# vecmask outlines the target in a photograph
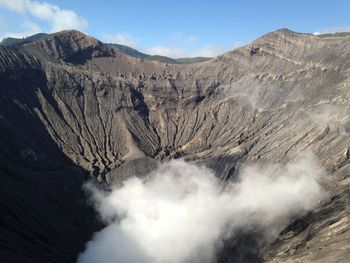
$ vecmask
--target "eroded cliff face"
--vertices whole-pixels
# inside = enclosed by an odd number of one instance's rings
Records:
[[[325,184],[331,198],[316,210],[292,223],[275,242],[253,252],[266,262],[345,262],[349,255],[349,175],[350,115],[350,57],[349,38],[320,38],[283,29],[268,34],[247,45],[226,53],[210,61],[188,65],[173,65],[136,59],[115,50],[94,39],[76,31],[64,31],[27,45],[0,48],[0,164],[3,183],[0,188],[2,206],[1,231],[1,252],[7,260],[16,259],[36,263],[38,258],[52,262],[73,261],[87,239],[98,226],[91,211],[85,204],[80,184],[91,175],[100,181],[109,182],[120,179],[129,167],[137,167],[138,163],[151,169],[156,161],[182,157],[189,161],[206,164],[224,179],[234,178],[242,162],[265,160],[275,162],[285,162],[299,150],[310,149],[317,155],[329,175]],[[229,252],[222,256],[223,263],[235,259]],[[235,249],[234,243],[227,251]]]

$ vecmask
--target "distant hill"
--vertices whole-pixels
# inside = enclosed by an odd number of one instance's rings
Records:
[[[46,37],[49,36],[48,34],[44,33],[40,33],[24,38],[11,38],[13,37],[4,38],[0,43],[0,45],[4,46],[8,46],[21,45],[33,42]]]
[[[151,55],[143,53],[133,48],[124,45],[111,43],[106,43],[107,45],[124,53],[130,56],[142,59],[142,60],[157,61],[172,64],[190,64],[198,62],[202,62],[211,59],[210,57],[206,57],[184,58],[180,58],[176,59],[164,56],[156,55]],[[39,33],[25,38],[14,38],[10,37],[3,39],[0,43],[1,46],[11,46],[22,45],[34,42],[43,38],[50,36],[49,34],[43,33]]]
[[[350,36],[350,32],[339,32],[335,33],[331,33],[321,34],[317,36],[321,38],[336,37],[343,37]]]
[[[113,48],[119,50],[124,53],[126,54],[134,57],[143,59],[150,56],[150,55],[145,54],[137,50],[124,45],[111,43],[108,43],[106,44]]]
[[[212,58],[210,57],[195,57],[191,58],[179,58],[175,60],[181,64],[188,64],[200,62],[206,61]]]
[[[165,56],[157,55],[151,55],[143,53],[137,50],[124,45],[116,44],[109,43],[108,45],[128,55],[139,58],[143,60],[154,61],[158,61],[171,64],[189,64],[206,61],[210,59],[212,58],[210,57],[204,57],[184,58],[180,58],[176,59]]]

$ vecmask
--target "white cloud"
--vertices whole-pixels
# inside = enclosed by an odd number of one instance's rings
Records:
[[[119,32],[114,34],[110,34],[104,33],[102,36],[104,42],[111,43],[115,43],[125,45],[133,48],[137,48],[141,51],[151,55],[156,55],[167,56],[173,58],[189,57],[202,56],[215,56],[224,52],[225,50],[219,47],[209,45],[197,50],[191,51],[183,48],[173,47],[158,45],[150,47],[144,48],[139,48],[137,39],[126,33]],[[171,39],[175,42],[184,44],[192,44],[197,40],[197,36],[184,36],[181,32],[176,32],[171,35]]]
[[[206,45],[201,48],[190,53],[192,57],[200,56],[203,57],[214,57],[221,54],[225,52],[226,50],[221,47],[213,45]]]
[[[42,32],[42,28],[40,26],[33,22],[28,20],[27,20],[23,22],[21,26],[22,26],[22,28],[26,29],[26,33],[27,32],[35,33]]]
[[[38,33],[43,32],[42,28],[40,26],[33,22],[29,20],[26,20],[22,22],[23,23],[19,26],[24,30],[20,32],[14,32],[16,33],[11,32],[7,32],[0,34],[0,41],[4,38],[10,37],[19,38],[24,38],[32,35]]]
[[[155,46],[142,49],[142,51],[148,54],[155,55],[160,55],[169,57],[173,58],[194,57],[214,57],[223,53],[226,51],[224,48],[218,46],[212,45],[207,45],[195,50],[187,50],[182,48],[170,47],[159,45]]]
[[[134,48],[138,47],[137,46],[137,40],[135,39],[130,35],[126,33],[117,33],[115,34],[103,34],[103,40],[108,43],[115,43],[128,46]]]
[[[318,35],[328,33],[346,32],[350,32],[350,25],[345,26],[333,27],[323,29],[323,30],[318,31],[313,33],[314,35]]]
[[[173,32],[170,37],[174,42],[183,44],[190,45],[194,43],[198,40],[198,37],[194,35],[187,36],[181,32]]]
[[[14,11],[22,13],[26,13],[28,8],[27,7],[27,0],[0,0],[0,5],[12,11]]]
[[[109,43],[115,43],[125,45],[130,47],[135,48],[146,54],[155,55],[166,56],[172,58],[199,57],[214,57],[223,53],[227,50],[219,46],[213,45],[206,45],[200,48],[196,49],[185,48],[181,48],[178,46],[187,46],[191,45],[196,42],[198,38],[193,35],[187,36],[180,32],[175,32],[170,35],[171,40],[175,43],[171,46],[157,45],[143,48],[139,47],[137,39],[129,34],[119,32],[115,34],[108,34],[106,33],[102,34],[103,41]],[[238,45],[233,46],[237,47]]]
[[[78,16],[74,11],[61,9],[58,6],[50,4],[46,2],[29,1],[28,8],[29,12],[36,17],[43,20],[50,22],[52,26],[50,30],[52,32],[54,32],[66,29],[83,29],[87,27],[87,21],[83,18]]]
[[[187,57],[187,53],[186,50],[180,48],[161,46],[163,45],[157,45],[155,46],[141,49],[141,51],[147,54],[154,55],[158,55],[165,56],[173,58]]]
[[[70,10],[62,9],[56,5],[45,2],[42,2],[30,0],[0,0],[0,5],[10,10],[23,14],[29,14],[41,20],[48,22],[50,26],[49,32],[54,32],[66,29],[75,29],[82,30],[86,28],[88,24],[86,19],[77,15],[74,11]]]
[[[257,228],[262,230],[266,239],[275,238],[282,229],[294,218],[299,216],[318,205],[324,194],[319,182],[324,173],[318,162],[311,153],[305,153],[286,165],[272,164],[248,165],[241,173],[238,181],[229,183],[224,187],[223,183],[209,169],[179,160],[175,160],[165,163],[145,178],[131,177],[120,186],[115,186],[108,192],[100,191],[92,185],[88,186],[97,210],[108,226],[94,235],[93,239],[87,243],[86,250],[78,257],[78,263],[102,262],[107,263],[118,262],[161,263],[198,262],[205,263],[214,262],[216,251],[221,246],[224,239],[234,236],[236,230],[245,229],[251,230]]]

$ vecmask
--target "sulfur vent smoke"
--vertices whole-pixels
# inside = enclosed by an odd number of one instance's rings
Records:
[[[87,186],[95,203],[97,210],[108,226],[94,235],[93,239],[87,243],[85,251],[79,256],[78,263],[100,262],[104,263],[121,262],[125,263],[142,262],[167,262],[171,263],[190,262],[215,262],[215,255],[222,245],[224,240],[235,235],[236,230],[255,227],[259,227],[266,238],[274,237],[289,223],[292,218],[299,216],[317,205],[324,196],[319,180],[324,173],[313,155],[308,152],[299,156],[293,161],[285,165],[275,164],[266,164],[246,165],[242,170],[237,181],[225,184],[214,176],[212,171],[204,167],[178,160],[169,161],[159,166],[157,170],[142,179],[133,177],[124,182],[122,186],[115,186],[109,193],[99,190],[91,184]]]

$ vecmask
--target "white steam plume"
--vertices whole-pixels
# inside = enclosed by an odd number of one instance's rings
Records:
[[[294,161],[286,165],[248,165],[243,170],[238,181],[225,186],[209,169],[182,161],[174,160],[163,164],[146,178],[133,177],[124,182],[122,186],[114,187],[110,193],[99,190],[90,184],[88,188],[91,192],[98,211],[108,226],[94,235],[93,239],[87,243],[86,250],[78,257],[78,263],[100,262],[104,263],[121,262],[125,263],[132,262],[146,263],[151,262],[167,262],[171,263],[190,262],[215,262],[215,254],[222,244],[222,240],[234,235],[235,230],[257,226],[264,230],[264,234],[275,237],[292,218],[300,215],[316,206],[324,195],[321,187],[318,183],[324,172],[313,155],[308,153],[300,156]]]

